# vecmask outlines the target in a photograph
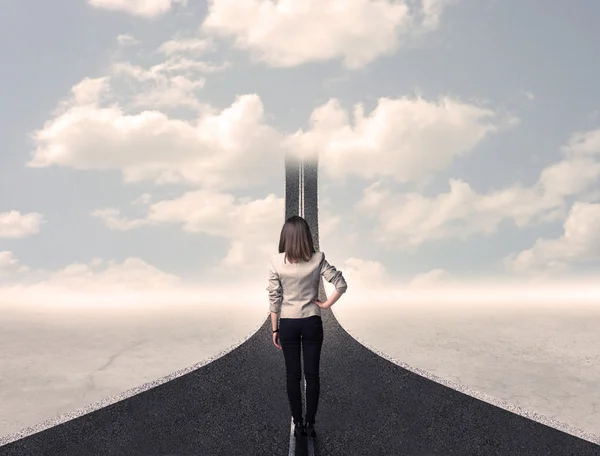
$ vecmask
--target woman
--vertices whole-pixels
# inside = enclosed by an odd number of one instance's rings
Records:
[[[276,347],[283,350],[286,368],[288,398],[295,426],[294,433],[296,438],[302,436],[315,437],[314,425],[320,391],[319,366],[323,335],[321,309],[330,308],[347,289],[347,284],[341,272],[327,262],[323,252],[315,252],[312,236],[307,222],[299,216],[291,216],[284,224],[281,232],[279,244],[279,254],[271,256],[269,283],[268,287],[273,335],[273,342]],[[301,348],[304,358],[307,407],[305,425],[303,425],[301,392]],[[334,285],[336,289],[325,302],[318,301],[318,292],[321,276]],[[276,327],[279,318],[279,329]]]

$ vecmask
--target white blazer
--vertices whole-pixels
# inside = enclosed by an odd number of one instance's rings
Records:
[[[323,252],[315,252],[308,262],[294,263],[284,262],[285,253],[281,253],[271,256],[269,278],[267,289],[269,295],[270,307],[271,312],[280,312],[280,318],[304,318],[316,315],[321,315],[321,309],[311,300],[318,299],[318,290],[321,277],[333,284],[338,292],[343,293],[347,291],[347,284],[341,272],[327,262]]]

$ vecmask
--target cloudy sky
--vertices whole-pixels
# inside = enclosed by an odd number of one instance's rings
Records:
[[[283,152],[320,154],[321,249],[348,278],[349,290],[362,283],[404,287],[432,287],[437,284],[494,282],[555,283],[600,276],[600,61],[595,57],[600,35],[595,19],[600,15],[600,3],[592,1],[569,2],[521,0],[61,0],[54,1],[10,0],[3,2],[0,17],[0,52],[4,63],[0,78],[0,284],[5,289],[166,290],[193,285],[221,291],[226,283],[246,284],[266,296],[268,257],[276,251],[283,217]]]

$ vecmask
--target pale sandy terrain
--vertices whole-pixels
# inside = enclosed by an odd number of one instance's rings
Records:
[[[269,314],[263,302],[254,305],[238,306],[220,304],[216,306],[199,305],[161,306],[134,309],[69,307],[61,310],[52,307],[1,305],[0,338],[0,435],[5,435],[159,378],[202,361],[234,345],[256,329]],[[600,354],[600,308],[571,306],[496,305],[476,308],[420,305],[353,304],[344,298],[332,308],[340,323],[352,334],[381,351],[410,365],[516,405],[570,424],[592,434],[600,428]]]
[[[515,405],[566,423],[593,434],[598,434],[600,427],[600,319],[600,306],[580,305],[549,305],[525,303],[497,304],[490,306],[464,306],[454,308],[421,304],[417,306],[403,305],[368,305],[368,311],[361,305],[346,305],[342,300],[332,308],[341,325],[355,336],[388,355],[410,365]]]
[[[81,308],[72,307],[59,310],[41,306],[13,306],[1,304],[0,328],[0,435],[6,435],[154,380],[188,367],[225,350],[256,330],[266,319],[269,310],[264,305],[230,306],[183,305],[149,309]]]

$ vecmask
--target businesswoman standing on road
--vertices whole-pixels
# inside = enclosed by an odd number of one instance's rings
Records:
[[[315,252],[311,233],[308,224],[302,217],[292,216],[283,224],[279,244],[279,253],[271,257],[268,291],[269,296],[273,336],[273,341],[276,347],[283,350],[286,368],[288,400],[295,425],[294,434],[296,438],[303,436],[315,437],[314,425],[320,390],[319,366],[323,335],[321,310],[331,307],[347,289],[347,284],[341,272],[327,262],[323,252]],[[325,302],[318,301],[318,291],[321,276],[334,285],[336,289]],[[306,399],[307,405],[305,425],[303,424],[301,390],[301,347],[303,352],[306,383]],[[279,329],[276,328],[279,318]]]

